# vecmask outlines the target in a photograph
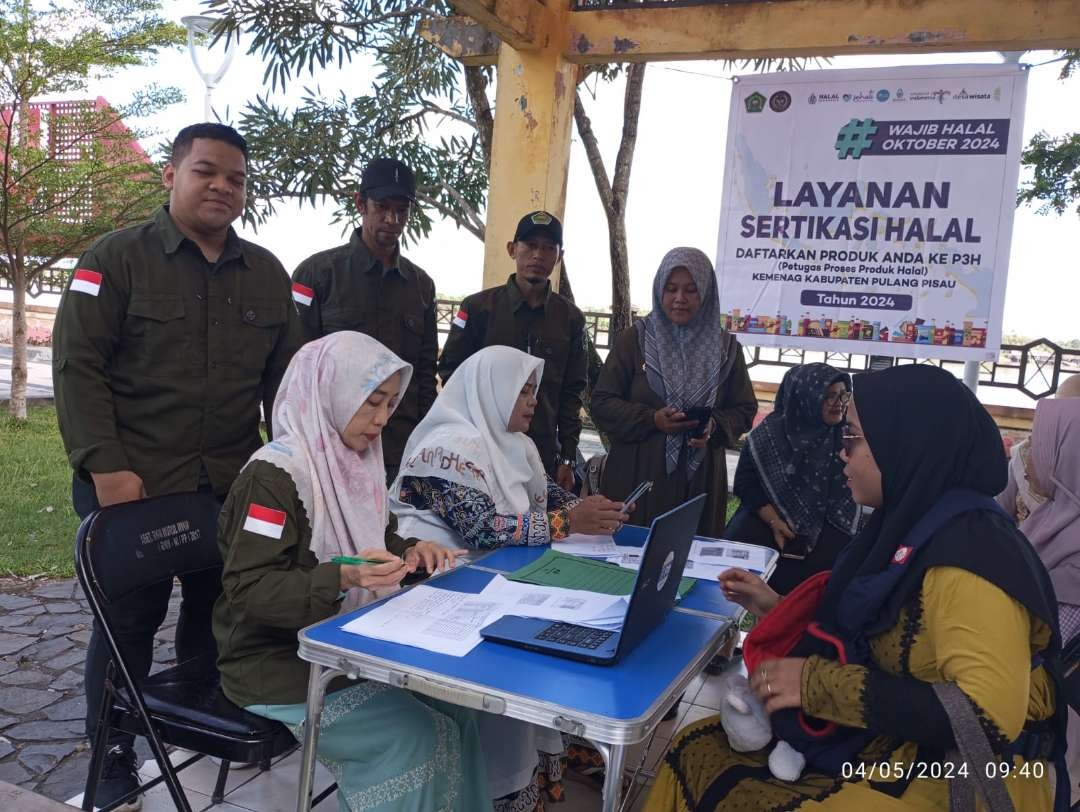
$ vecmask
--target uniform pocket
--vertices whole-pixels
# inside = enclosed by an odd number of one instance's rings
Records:
[[[340,306],[323,306],[322,311],[322,321],[324,333],[328,333],[346,330],[364,332],[365,321],[363,309],[358,307]]]
[[[191,344],[190,326],[183,298],[175,295],[144,295],[134,294],[129,302],[122,330],[122,343],[119,355],[146,375],[151,377],[173,374],[189,355]]]
[[[419,358],[424,332],[424,314],[407,313],[402,315],[402,352],[408,354],[403,357],[414,365]]]
[[[549,386],[557,386],[561,384],[564,376],[569,346],[569,339],[536,338],[532,345],[532,355],[544,361],[544,366],[542,383]]]
[[[280,329],[287,321],[287,304],[277,300],[248,299],[241,300],[236,312],[237,322],[234,334],[236,345],[236,357],[245,369],[261,370],[265,367],[267,359],[272,351]]]

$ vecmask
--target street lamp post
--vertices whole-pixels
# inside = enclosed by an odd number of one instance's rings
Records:
[[[217,18],[203,15],[187,15],[181,19],[187,30],[188,51],[195,68],[205,84],[204,109],[205,121],[211,121],[213,117],[212,102],[212,92],[228,70],[235,52],[231,38],[225,40],[225,50],[221,64],[216,71],[207,71],[201,66],[197,49],[197,44],[212,34],[214,25],[218,22]]]

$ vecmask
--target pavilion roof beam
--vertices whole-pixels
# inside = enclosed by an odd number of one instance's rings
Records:
[[[1080,4],[1075,0],[792,0],[781,3],[763,2],[614,10],[585,10],[569,14],[566,59],[580,64],[725,58],[736,59],[953,51],[1016,51],[1046,49],[1080,48]]]
[[[421,19],[418,25],[417,32],[422,38],[438,47],[449,56],[468,66],[496,65],[500,39],[488,29],[468,17],[462,16]]]
[[[545,5],[537,0],[453,0],[453,7],[460,13],[470,17],[497,37],[518,51],[533,51],[545,47],[554,28],[553,15]],[[568,0],[550,0],[554,2],[568,2]]]

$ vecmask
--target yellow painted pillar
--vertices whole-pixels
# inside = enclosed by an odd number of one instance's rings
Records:
[[[514,268],[504,246],[512,239],[518,220],[530,211],[544,209],[563,219],[565,203],[576,82],[578,67],[562,59],[567,8],[555,9],[563,3],[551,3],[547,6],[552,12],[552,33],[543,49],[518,52],[505,43],[501,44],[498,56],[496,102],[486,226],[484,288],[503,284]],[[558,287],[558,267],[552,277],[554,287]]]

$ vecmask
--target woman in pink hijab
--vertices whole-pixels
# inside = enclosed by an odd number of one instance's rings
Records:
[[[1080,397],[1040,401],[1036,409],[1024,474],[1028,486],[1041,500],[1019,527],[1033,545],[1050,574],[1059,608],[1060,631],[1063,647],[1080,632]],[[1070,708],[1067,732],[1067,755],[1070,774],[1075,777],[1080,771],[1080,717]]]
[[[1029,486],[1044,499],[1020,525],[1020,529],[1032,543],[1051,576],[1059,606],[1062,643],[1066,643],[1080,631],[1080,397],[1040,401],[1037,407],[1032,430],[1026,475]]]

